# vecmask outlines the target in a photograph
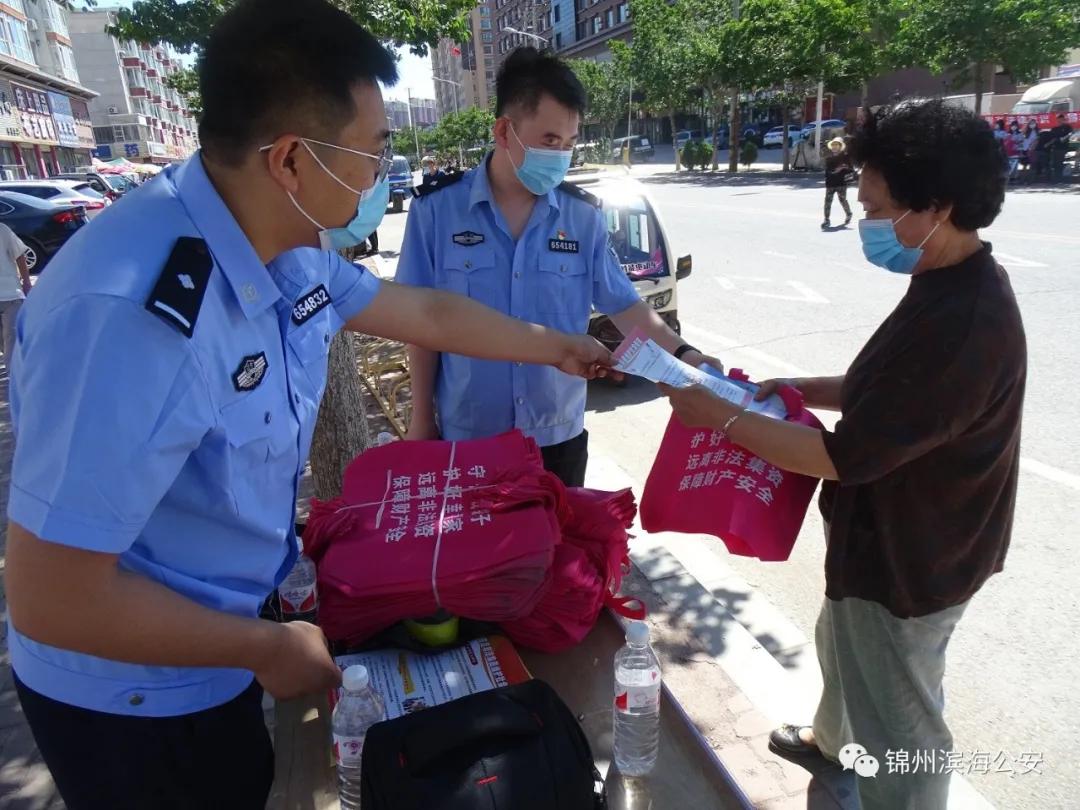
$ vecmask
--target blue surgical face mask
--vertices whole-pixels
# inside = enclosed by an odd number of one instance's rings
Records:
[[[389,179],[385,178],[366,191],[373,192],[368,196],[362,195],[355,216],[345,227],[320,230],[320,246],[325,250],[336,250],[354,246],[362,242],[375,231],[383,219],[389,200]]]
[[[860,220],[859,225],[859,232],[862,243],[864,255],[869,262],[892,272],[902,274],[912,274],[923,254],[923,248],[940,226],[939,221],[917,248],[905,247],[896,236],[895,226],[912,212],[909,210],[894,222],[890,220]]]
[[[523,146],[511,122],[510,129],[518,143],[525,150],[525,157],[521,166],[514,166],[517,177],[528,191],[538,196],[547,194],[564,180],[571,164],[573,150],[555,150]]]
[[[379,156],[329,143],[306,138],[300,140],[322,170],[340,185],[358,196],[357,214],[344,226],[327,229],[307,213],[290,192],[289,199],[301,214],[319,230],[319,243],[322,250],[336,250],[354,246],[362,242],[375,231],[382,220],[389,200],[389,181],[388,177],[389,161],[385,155]],[[346,183],[327,167],[309,145],[309,142],[378,160],[380,164],[375,183],[367,189],[356,189]],[[266,146],[259,151],[267,151],[272,147]]]

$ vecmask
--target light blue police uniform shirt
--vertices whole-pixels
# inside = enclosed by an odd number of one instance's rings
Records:
[[[197,155],[126,196],[73,236],[48,267],[21,310],[10,395],[16,438],[8,517],[48,541],[87,550],[119,554],[120,565],[213,609],[252,618],[295,561],[294,504],[326,379],[328,346],[336,330],[373,301],[379,280],[332,254],[312,249],[293,250],[264,266],[213,187]],[[28,687],[50,698],[94,710],[135,716],[171,716],[199,711],[228,701],[247,688],[254,676],[247,670],[150,666],[122,663],[51,647],[23,636],[9,621],[9,642],[13,669]],[[214,262],[192,338],[145,307],[179,236],[204,239]],[[265,356],[265,371],[252,387],[262,363],[244,365],[247,358]],[[136,624],[138,614],[119,618]]]
[[[593,306],[605,314],[618,314],[641,300],[610,248],[603,212],[588,202],[558,188],[538,198],[526,228],[516,242],[490,191],[486,160],[455,183],[412,201],[395,281],[446,290],[466,295],[505,314],[571,333],[586,333]],[[441,434],[447,440],[466,440],[494,435],[516,427],[545,447],[577,437],[584,428],[587,382],[551,367],[486,361],[445,353],[440,355],[436,386],[436,403]]]

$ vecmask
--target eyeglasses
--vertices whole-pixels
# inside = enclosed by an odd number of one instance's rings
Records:
[[[307,143],[319,145],[359,155],[377,161],[377,173],[375,185],[382,183],[386,179],[392,165],[392,157],[393,151],[391,142],[388,140],[381,155],[377,155],[346,147],[309,138],[300,138]],[[272,145],[261,146],[259,152],[266,152],[271,149]]]

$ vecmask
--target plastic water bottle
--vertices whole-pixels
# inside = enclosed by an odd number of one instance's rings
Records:
[[[382,698],[371,688],[367,668],[361,665],[347,667],[343,674],[343,692],[332,713],[332,728],[335,758],[339,777],[339,797],[341,810],[359,810],[361,798],[361,765],[362,751],[367,731],[372,725],[385,719],[385,708]]]
[[[613,745],[615,762],[620,773],[626,776],[643,776],[651,771],[657,761],[659,742],[659,714],[661,687],[661,672],[659,662],[649,642],[649,626],[643,622],[631,622],[626,631],[627,644],[617,652],[614,663],[615,687]]]
[[[302,544],[297,560],[292,570],[279,586],[278,591],[283,621],[302,620],[315,623],[317,612],[316,568],[314,564],[303,552]]]

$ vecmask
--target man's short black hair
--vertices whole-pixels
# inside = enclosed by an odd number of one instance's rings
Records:
[[[198,64],[199,82],[203,106],[198,133],[203,146],[212,158],[227,162],[239,162],[248,150],[254,149],[288,131],[323,140],[332,140],[356,114],[350,91],[361,81],[393,83],[398,76],[394,56],[348,15],[323,0],[240,0],[213,28]]]
[[[495,113],[497,117],[504,115],[509,107],[519,106],[530,114],[536,110],[544,93],[549,95],[562,105],[579,113],[584,113],[587,100],[584,88],[568,65],[549,51],[540,51],[532,47],[522,47],[513,51],[504,61],[497,76]]]
[[[1006,183],[1001,148],[988,124],[972,112],[937,100],[905,103],[870,116],[857,131],[851,148],[854,161],[881,173],[892,198],[902,205],[918,212],[937,206],[953,205],[950,221],[961,230],[970,231],[989,226],[1000,212],[1004,201]]]

